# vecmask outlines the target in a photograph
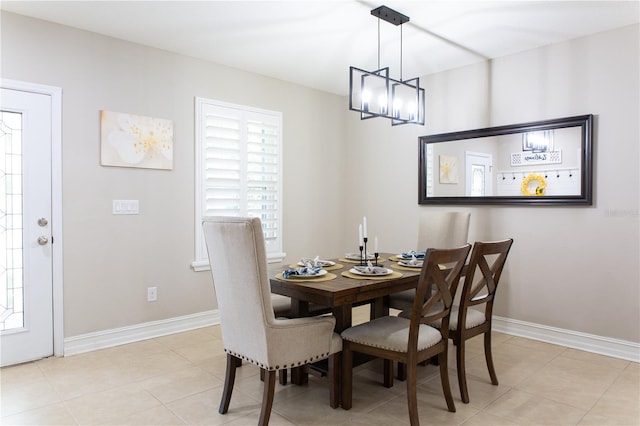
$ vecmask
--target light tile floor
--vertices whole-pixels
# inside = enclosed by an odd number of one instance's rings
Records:
[[[217,412],[223,385],[225,362],[219,326],[215,326],[64,358],[50,358],[0,370],[0,424],[8,425],[256,425],[263,391],[258,368],[245,363],[239,370],[228,415],[221,415]],[[461,403],[456,377],[455,356],[450,350],[449,372],[457,413],[447,412],[437,367],[427,366],[419,369],[420,420],[423,425],[640,425],[640,371],[639,364],[494,332],[493,352],[500,386],[491,386],[485,364],[481,337],[468,341],[467,362],[470,404]],[[326,378],[311,376],[307,386],[278,385],[270,425],[408,425],[405,384],[397,381],[390,390],[381,385],[381,363],[373,362],[355,369],[353,407],[350,411],[329,408],[329,390]],[[360,310],[354,317],[362,321],[369,313]]]

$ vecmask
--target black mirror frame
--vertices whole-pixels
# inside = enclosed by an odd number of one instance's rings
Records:
[[[419,193],[418,202],[422,205],[454,205],[458,204],[469,205],[517,205],[521,204],[530,205],[592,205],[593,193],[593,114],[571,117],[495,127],[432,135],[419,137]],[[426,197],[426,170],[425,145],[433,143],[528,132],[564,128],[581,126],[581,144],[582,148],[581,169],[581,194],[569,196],[479,196]]]

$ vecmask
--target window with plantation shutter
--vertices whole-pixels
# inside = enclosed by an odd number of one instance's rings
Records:
[[[263,110],[204,99],[196,97],[196,259],[193,265],[195,270],[209,269],[201,227],[202,216],[214,215],[260,217],[262,223],[269,261],[283,260],[282,245],[281,192],[282,182],[281,175],[282,113]]]

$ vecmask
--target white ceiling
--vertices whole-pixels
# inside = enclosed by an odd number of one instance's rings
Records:
[[[349,0],[237,1],[1,1],[1,9],[82,29],[218,63],[342,95],[347,94],[349,65],[373,71],[377,68],[377,41],[378,19],[369,14],[371,10],[384,4],[410,17],[410,22],[402,26],[404,79],[420,76],[620,27],[640,22],[640,1],[478,1],[411,1],[381,0],[377,2]],[[392,77],[400,79],[400,28],[381,20],[381,66],[389,66]]]

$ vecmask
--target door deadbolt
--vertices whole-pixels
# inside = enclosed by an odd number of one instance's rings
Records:
[[[39,226],[43,227],[48,225],[48,223],[47,219],[43,218],[39,218],[37,222]]]

